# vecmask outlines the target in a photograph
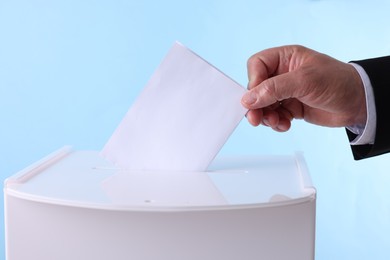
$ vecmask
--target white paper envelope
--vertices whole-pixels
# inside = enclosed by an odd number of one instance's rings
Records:
[[[175,43],[125,117],[102,150],[102,155],[120,168],[136,170],[166,170],[189,171],[204,171],[222,147],[247,111],[240,103],[241,98],[246,90],[241,86],[197,55],[179,43]]]

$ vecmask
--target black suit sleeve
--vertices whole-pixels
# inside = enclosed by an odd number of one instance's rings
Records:
[[[375,140],[372,145],[353,145],[351,146],[354,157],[357,160],[366,158],[390,152],[390,78],[390,56],[358,61],[352,61],[363,67],[370,79],[373,89],[375,101],[377,120]],[[347,133],[350,141],[357,137],[347,129]]]

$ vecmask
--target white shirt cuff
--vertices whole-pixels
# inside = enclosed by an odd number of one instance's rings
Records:
[[[357,135],[357,136],[354,140],[349,143],[352,145],[356,145],[373,144],[375,140],[376,126],[376,116],[375,101],[374,94],[371,82],[367,74],[363,68],[359,65],[355,63],[350,63],[358,72],[362,80],[364,86],[366,99],[367,114],[366,125],[360,125],[350,126],[346,128]]]

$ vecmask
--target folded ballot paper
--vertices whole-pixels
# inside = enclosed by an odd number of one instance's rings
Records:
[[[118,127],[108,141],[101,153],[103,157],[112,162],[122,169],[139,170],[204,171],[222,147],[247,111],[240,103],[241,98],[246,90],[241,86],[193,52],[179,43],[175,43],[155,72]]]

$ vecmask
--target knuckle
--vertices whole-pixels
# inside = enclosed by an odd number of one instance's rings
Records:
[[[262,91],[262,93],[261,94],[265,96],[271,97],[274,101],[275,102],[279,100],[278,97],[276,89],[275,81],[274,78],[270,78],[263,82]]]
[[[254,54],[248,58],[247,63],[247,65],[249,65],[253,63],[256,58],[257,53],[255,54]]]
[[[250,68],[255,67],[259,62],[259,56],[258,58],[259,53],[257,53],[253,55],[247,60],[247,67]]]

